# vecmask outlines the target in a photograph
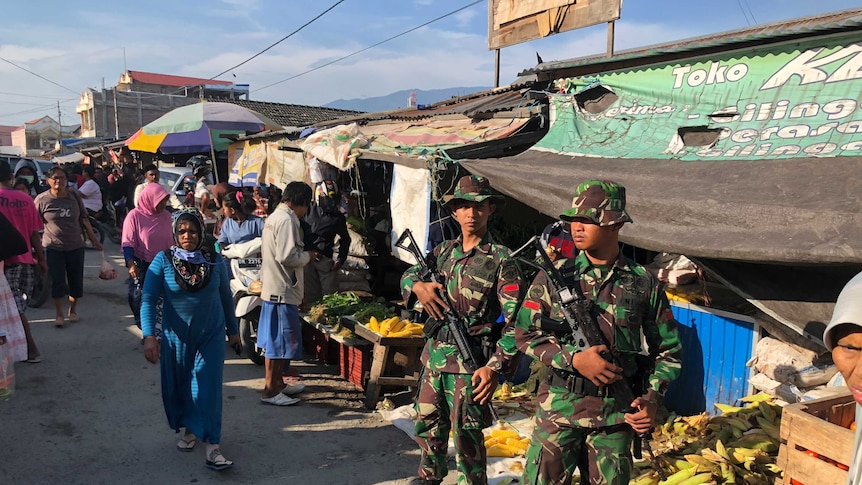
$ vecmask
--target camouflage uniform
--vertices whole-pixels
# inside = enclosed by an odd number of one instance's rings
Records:
[[[669,385],[681,371],[681,345],[674,319],[663,288],[645,268],[620,254],[612,265],[594,266],[583,252],[573,258],[560,260],[554,263],[571,285],[577,277],[584,295],[594,303],[593,313],[612,351],[618,356],[625,378],[631,381],[636,375],[648,372],[643,399],[658,403]],[[538,392],[536,421],[522,482],[529,484],[570,484],[576,467],[581,468],[582,484],[628,484],[632,467],[631,447],[635,432],[625,423],[624,414],[631,403],[620,402],[609,396],[601,397],[601,391],[577,392],[560,384],[562,379],[541,383]],[[556,334],[540,329],[540,318],[544,315],[563,322],[558,298],[546,274],[540,271],[530,286],[516,319],[515,336],[518,349],[542,362],[554,372],[562,371],[575,372],[571,362],[578,349],[567,332]],[[624,187],[608,182],[590,181],[579,186],[572,208],[561,215],[562,220],[587,219],[601,226],[632,221],[625,210]],[[652,370],[642,368],[635,356],[648,352],[655,364]]]
[[[459,474],[458,483],[486,484],[486,452],[481,431],[492,423],[488,407],[473,402],[472,374],[467,370],[456,345],[431,338],[426,343],[421,358],[424,369],[415,405],[416,412],[415,435],[422,452],[418,477],[429,481],[440,480],[447,475],[447,453],[449,433],[452,428]],[[468,321],[468,332],[478,342],[481,336],[490,336],[495,351],[486,365],[498,373],[504,371],[516,351],[514,345],[513,313],[520,296],[520,287],[516,269],[509,259],[510,249],[495,243],[487,232],[479,244],[468,252],[464,251],[461,238],[445,241],[433,249],[432,256],[445,280],[444,286],[454,310]],[[486,180],[480,177],[464,177],[455,192],[455,197],[479,202],[492,196]],[[407,270],[400,281],[405,302],[412,305],[412,285],[420,281],[418,265]],[[502,339],[509,343],[496,345],[492,334],[494,323],[502,312],[505,319]],[[464,179],[479,186],[481,190],[468,191]]]

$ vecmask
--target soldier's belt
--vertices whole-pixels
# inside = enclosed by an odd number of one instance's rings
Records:
[[[605,397],[607,394],[605,386],[597,386],[584,377],[569,373],[565,373],[554,368],[550,373],[547,381],[550,386],[555,387],[563,388],[576,395],[581,396],[586,396]]]

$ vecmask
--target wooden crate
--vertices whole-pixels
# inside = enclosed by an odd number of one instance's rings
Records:
[[[425,339],[420,337],[385,337],[369,329],[364,325],[357,322],[354,328],[356,335],[374,344],[372,363],[367,384],[365,405],[369,409],[374,409],[379,398],[382,386],[417,386],[421,365],[419,361],[421,350],[425,343]]]
[[[825,460],[831,460],[844,465],[850,465],[855,433],[848,428],[855,419],[856,404],[849,391],[839,395],[786,406],[783,410],[780,431],[781,442],[777,463],[784,471],[783,484],[797,483],[805,485],[843,485],[846,481],[848,472]],[[805,453],[807,449],[822,457],[818,458]]]

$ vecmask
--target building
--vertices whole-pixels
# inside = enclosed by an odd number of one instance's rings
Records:
[[[100,90],[89,88],[82,93],[76,112],[81,116],[81,137],[106,137],[121,138],[132,134],[142,126],[156,119],[175,108],[199,102],[203,98],[223,101],[248,97],[249,89],[247,84],[237,84],[225,81],[126,70],[120,77],[116,87]]]
[[[202,99],[207,98],[215,98],[220,100],[229,99],[238,99],[244,97],[248,100],[249,90],[249,84],[237,84],[227,81],[179,76],[126,70],[121,76],[116,88],[119,91],[173,95]]]
[[[61,125],[48,115],[40,118],[26,122],[21,126],[16,128],[10,133],[11,145],[16,152],[28,156],[37,156],[56,149],[61,138],[77,137],[80,132],[81,125]]]
[[[109,137],[117,139],[124,138],[173,109],[200,102],[204,100],[234,103],[259,112],[286,126],[302,127],[337,118],[354,115],[359,112],[339,109],[248,100],[249,88],[248,84],[237,84],[233,82],[126,70],[120,77],[118,84],[112,88],[97,90],[89,87],[82,94],[76,111],[81,117],[81,138]]]

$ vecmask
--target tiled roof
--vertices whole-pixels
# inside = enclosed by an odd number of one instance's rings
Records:
[[[267,116],[281,125],[287,127],[304,127],[323,122],[355,115],[362,112],[331,108],[248,100],[238,99],[221,99],[211,99],[211,100],[236,104],[255,111]]]
[[[211,80],[200,78],[178,76],[130,70],[129,73],[133,80],[141,83],[180,87],[198,85],[234,85],[231,81]]]
[[[591,65],[599,65],[632,59],[648,58],[655,56],[677,54],[714,48],[729,48],[733,46],[743,47],[748,44],[761,44],[802,37],[854,30],[858,31],[862,23],[862,9],[857,8],[776,22],[661,44],[636,48],[617,52],[611,57],[600,55],[543,63],[524,71],[520,75],[546,72]]]

